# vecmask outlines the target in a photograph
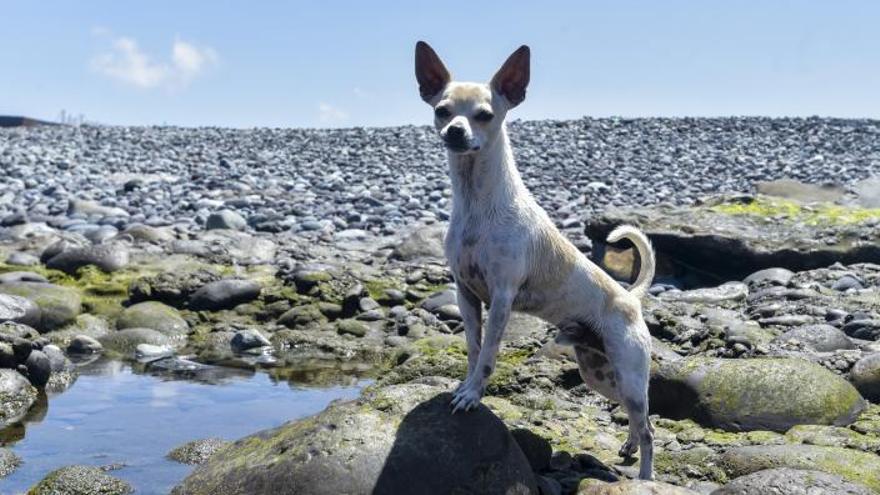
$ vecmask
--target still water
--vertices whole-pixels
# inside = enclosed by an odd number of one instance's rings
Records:
[[[8,477],[0,480],[0,495],[23,493],[53,469],[72,464],[108,465],[117,464],[123,466],[109,473],[132,484],[137,494],[165,494],[194,468],[171,461],[164,457],[171,449],[190,440],[212,437],[234,440],[251,433],[319,412],[335,399],[349,399],[357,396],[365,382],[317,387],[298,386],[287,381],[275,381],[266,374],[237,372],[206,382],[175,380],[137,373],[128,365],[117,361],[100,361],[81,368],[78,380],[65,392],[51,396],[33,409],[24,424],[0,431],[0,444],[9,448],[24,460],[22,465]]]

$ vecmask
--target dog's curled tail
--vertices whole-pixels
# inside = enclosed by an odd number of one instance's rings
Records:
[[[641,265],[640,271],[635,281],[629,291],[640,298],[645,295],[653,280],[655,273],[655,255],[650,241],[645,234],[635,227],[628,225],[622,225],[617,227],[607,236],[607,243],[614,243],[624,238],[630,240],[635,246],[639,254]]]

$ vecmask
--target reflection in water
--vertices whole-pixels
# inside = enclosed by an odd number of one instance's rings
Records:
[[[23,421],[0,431],[0,444],[10,448],[25,461],[11,476],[0,480],[0,494],[21,493],[52,470],[69,464],[124,465],[112,474],[131,482],[139,494],[168,493],[192,468],[168,460],[164,457],[172,448],[194,439],[216,437],[233,440],[254,432],[319,412],[333,399],[356,397],[363,383],[351,378],[365,370],[356,368],[345,370],[313,363],[296,370],[273,370],[272,375],[228,368],[209,369],[195,381],[175,379],[175,375],[143,373],[122,362],[103,359],[81,365],[79,378],[66,392],[41,396]],[[311,386],[298,386],[299,379],[309,379]]]

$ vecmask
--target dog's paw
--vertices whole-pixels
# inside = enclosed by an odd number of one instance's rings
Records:
[[[460,389],[454,392],[452,402],[451,400],[452,412],[453,414],[459,411],[468,411],[478,406],[482,395],[477,388],[468,386],[461,386]]]
[[[627,439],[621,447],[618,453],[619,456],[626,459],[631,458],[634,456],[638,449],[638,443],[634,442],[630,436]]]

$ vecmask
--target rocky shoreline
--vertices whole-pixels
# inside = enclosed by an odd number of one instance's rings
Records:
[[[655,340],[651,403],[656,440],[656,483],[632,482],[634,461],[616,455],[627,431],[625,414],[582,384],[568,349],[553,342],[555,328],[520,314],[511,323],[484,404],[477,412],[450,418],[444,402],[466,368],[460,316],[441,247],[449,196],[441,154],[424,128],[359,129],[332,131],[139,128],[43,128],[0,132],[0,202],[0,427],[14,426],[47,391],[62,391],[76,380],[77,365],[103,356],[130,361],[147,374],[215,382],[243,368],[267,373],[278,379],[328,385],[366,376],[375,380],[358,401],[333,404],[319,415],[227,444],[214,439],[183,446],[171,456],[199,466],[174,493],[276,493],[279,487],[298,486],[298,493],[394,493],[416,485],[425,493],[638,493],[752,493],[775,486],[790,494],[820,486],[827,494],[880,492],[880,208],[870,175],[880,173],[880,124],[873,121],[806,119],[581,120],[566,123],[514,122],[513,137],[526,180],[557,223],[579,248],[626,282],[639,263],[625,246],[604,246],[606,228],[622,222],[638,224],[653,238],[661,264],[643,311]],[[131,487],[102,470],[73,466],[49,475],[32,493],[52,493],[61,486],[94,486],[92,493],[127,493]],[[0,478],[16,468],[15,445],[0,448]]]

